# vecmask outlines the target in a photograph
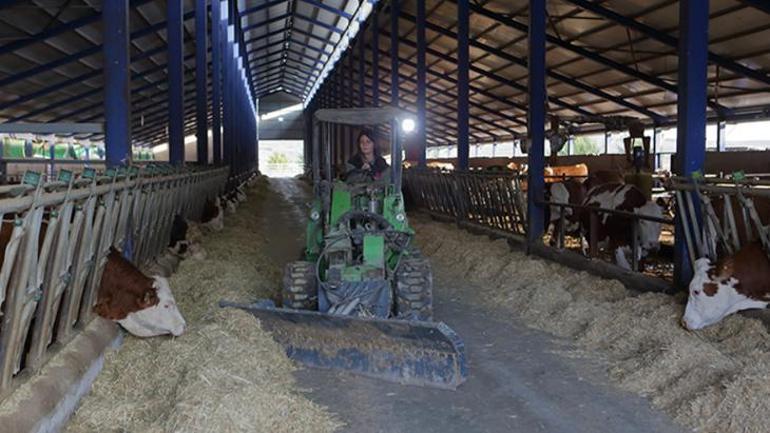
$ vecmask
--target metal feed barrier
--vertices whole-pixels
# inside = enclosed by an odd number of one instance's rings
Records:
[[[110,247],[114,247],[138,265],[146,264],[168,245],[173,217],[178,213],[195,221],[201,214],[206,200],[222,192],[228,177],[228,167],[187,171],[159,165],[151,165],[143,168],[110,169],[102,176],[87,167],[78,177],[68,170],[60,170],[56,180],[45,182],[39,173],[27,172],[20,184],[0,186],[0,215],[2,219],[2,242],[6,243],[0,273],[0,399],[9,395],[25,375],[39,370],[61,346],[72,340],[94,316],[92,310]]]
[[[731,178],[697,176],[691,178],[676,177],[671,179],[671,188],[675,193],[677,212],[681,220],[689,259],[692,265],[698,258],[707,257],[714,262],[721,255],[731,255],[742,249],[741,234],[747,241],[759,241],[766,252],[770,255],[770,229],[761,219],[755,203],[756,198],[770,199],[770,181],[765,180],[747,179],[740,173],[735,173]],[[721,215],[715,210],[713,204],[716,199],[722,202]],[[737,221],[743,224],[744,233],[739,233]]]
[[[526,231],[526,198],[523,192],[521,178],[516,172],[504,173],[410,170],[405,170],[404,175],[404,190],[410,198],[431,213],[451,217],[459,223],[466,222],[513,234],[524,235]]]
[[[453,220],[461,226],[481,228],[498,235],[513,237],[523,243],[527,229],[526,212],[526,176],[515,171],[501,173],[479,172],[464,172],[410,169],[404,172],[406,194],[415,203],[433,215]],[[566,209],[570,209],[574,212],[588,212],[592,235],[588,242],[589,248],[582,253],[590,258],[601,258],[596,237],[599,218],[603,215],[614,215],[629,218],[632,232],[632,251],[630,267],[634,271],[639,271],[639,221],[644,220],[653,221],[665,224],[673,224],[672,220],[665,218],[655,218],[617,210],[548,201],[542,201],[543,206],[558,210],[559,217],[556,223],[554,244],[557,250],[565,250],[565,225]],[[532,251],[537,254],[550,248],[543,244]]]

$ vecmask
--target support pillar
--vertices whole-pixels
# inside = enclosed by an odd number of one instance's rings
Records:
[[[529,99],[528,130],[531,143],[528,156],[529,169],[528,174],[527,208],[528,218],[527,234],[528,238],[528,248],[540,242],[544,229],[544,207],[540,203],[544,198],[544,169],[545,157],[544,153],[546,105],[546,62],[546,0],[529,0],[529,56],[528,69],[529,73],[528,84]]]
[[[103,33],[104,79],[104,94],[106,162],[108,167],[123,165],[131,160],[131,112],[130,89],[129,22],[129,0],[105,0],[102,14],[103,28],[111,30]]]
[[[678,52],[679,59],[677,117],[677,166],[673,168],[675,173],[688,178],[693,172],[702,170],[705,158],[708,46],[709,3],[693,0],[679,0],[680,36]],[[692,272],[683,233],[684,229],[678,219],[676,228],[674,281],[680,287],[688,287]]]
[[[716,148],[717,152],[722,152],[726,150],[726,121],[719,121],[717,124],[717,131]]]
[[[426,7],[424,1],[417,1],[417,17],[416,28],[417,56],[416,60],[417,66],[417,98],[416,102],[417,118],[416,137],[415,142],[417,157],[418,168],[426,168],[426,147],[427,143],[426,128],[426,82],[427,78],[426,63]]]
[[[207,23],[208,19],[207,8],[207,0],[196,0],[195,22],[196,52],[196,77],[196,131],[197,153],[197,162],[201,165],[208,165],[208,100],[207,77]]]
[[[457,56],[458,60],[457,69],[457,107],[458,169],[461,171],[468,170],[469,166],[469,48],[469,0],[458,0],[457,5],[457,16],[458,20],[457,35]]]
[[[221,72],[222,68],[221,31],[221,0],[212,0],[211,9],[211,23],[212,79],[212,149],[213,164],[217,165],[221,163],[222,157],[222,138],[221,99],[222,85]]]
[[[371,42],[372,62],[372,106],[376,107],[380,105],[379,82],[380,65],[379,60],[379,13],[376,7],[372,14],[372,38]]]
[[[399,31],[399,16],[401,12],[400,0],[391,0],[390,7],[390,51],[391,75],[390,79],[391,83],[391,88],[390,92],[391,100],[391,105],[395,107],[399,107]]]
[[[170,163],[181,166],[184,162],[184,84],[184,66],[183,59],[184,43],[183,22],[182,18],[183,12],[183,5],[182,0],[168,0],[167,5],[168,82],[169,114],[168,124],[169,154]]]

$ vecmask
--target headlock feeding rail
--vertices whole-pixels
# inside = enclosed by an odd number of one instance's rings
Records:
[[[73,339],[94,316],[92,312],[104,265],[111,247],[120,250],[138,266],[145,264],[163,250],[168,243],[174,215],[195,219],[201,214],[206,200],[222,192],[228,176],[228,167],[197,170],[182,170],[162,165],[109,169],[102,175],[87,167],[78,177],[68,170],[60,170],[56,180],[47,182],[36,172],[27,172],[21,184],[0,186],[0,214],[2,218],[0,241],[3,257],[0,273],[0,306],[3,314],[0,329],[0,399],[6,397],[20,381],[21,373],[38,371],[60,347]]]

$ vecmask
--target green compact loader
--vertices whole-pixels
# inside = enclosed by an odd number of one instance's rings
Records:
[[[414,233],[406,217],[401,189],[401,124],[409,115],[392,107],[351,109],[325,109],[316,111],[313,120],[313,143],[312,148],[314,199],[310,209],[304,258],[286,265],[282,290],[282,308],[276,308],[269,300],[247,305],[222,302],[222,306],[243,308],[257,316],[285,348],[291,358],[314,367],[341,369],[402,383],[454,389],[466,379],[467,369],[463,343],[457,334],[444,323],[432,321],[432,277],[430,264],[413,244]],[[349,183],[333,179],[331,155],[331,131],[335,124],[363,127],[391,124],[391,164],[389,175],[380,180],[361,183]]]

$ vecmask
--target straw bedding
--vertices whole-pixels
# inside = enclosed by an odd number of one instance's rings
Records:
[[[179,338],[140,339],[128,336],[120,350],[108,353],[104,369],[68,426],[67,433],[96,432],[190,432],[332,432],[342,425],[323,408],[313,403],[298,393],[292,374],[295,367],[253,316],[240,310],[218,308],[217,302],[222,298],[245,302],[271,295],[280,282],[280,275],[263,252],[266,242],[254,215],[264,203],[265,180],[248,192],[250,197],[235,214],[227,217],[224,231],[204,237],[203,245],[207,253],[207,260],[184,260],[170,281],[177,303],[188,324],[188,331]]]
[[[477,284],[474,300],[493,309],[516,313],[527,325],[574,340],[576,348],[569,356],[599,357],[607,362],[610,377],[625,389],[645,396],[680,423],[703,433],[726,433],[730,432],[763,433],[770,431],[770,336],[761,321],[733,315],[717,325],[695,333],[685,331],[678,323],[684,308],[684,298],[655,293],[633,294],[617,281],[603,279],[550,262],[530,257],[509,248],[503,240],[494,241],[459,230],[453,226],[419,219],[412,221],[418,234],[418,243],[434,264],[434,273],[444,278],[463,278]]]

